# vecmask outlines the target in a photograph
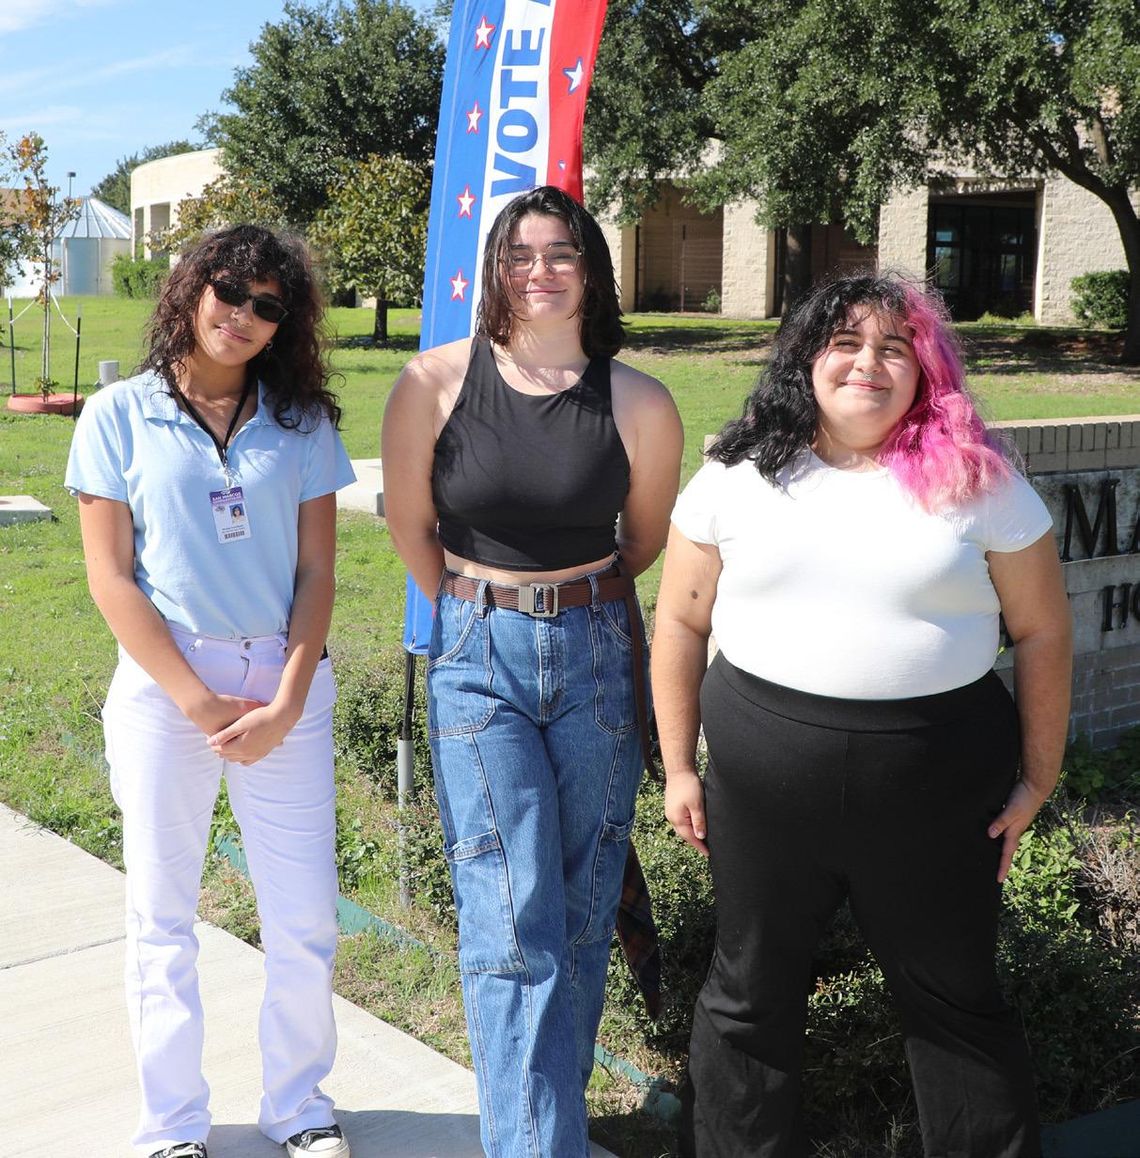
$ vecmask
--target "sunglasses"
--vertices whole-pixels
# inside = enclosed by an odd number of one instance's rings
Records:
[[[219,301],[229,306],[240,308],[248,301],[252,303],[251,308],[255,316],[269,323],[278,324],[286,317],[289,311],[278,299],[270,295],[257,295],[248,291],[244,285],[230,280],[220,279],[210,279],[208,283]]]

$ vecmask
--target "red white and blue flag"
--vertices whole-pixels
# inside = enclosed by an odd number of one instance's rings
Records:
[[[606,0],[457,0],[453,11],[444,78],[433,179],[424,284],[421,350],[470,335],[474,329],[485,238],[496,215],[514,196],[540,185],[553,184],[582,200],[582,127],[587,93],[606,11]],[[430,629],[430,607],[409,578],[404,645],[409,651],[426,652]]]

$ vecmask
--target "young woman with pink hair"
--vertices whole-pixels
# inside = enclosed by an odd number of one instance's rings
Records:
[[[1001,885],[1021,836],[1056,783],[1067,729],[1071,655],[1071,621],[1048,513],[1038,496],[1001,454],[974,410],[941,301],[894,274],[836,278],[810,292],[780,327],[770,361],[738,420],[726,425],[674,509],[653,639],[652,677],[667,780],[665,812],[680,837],[711,858],[718,922],[715,957],[695,1010],[682,1130],[686,1154],[789,1158],[807,1153],[798,1111],[801,1055],[813,952],[826,921],[845,899],[885,974],[901,1014],[926,1154],[1029,1158],[1040,1153],[1032,1074],[1021,1028],[1000,994],[993,964]],[[993,671],[1001,613],[1013,642],[1016,704]],[[701,726],[710,756],[703,782],[694,759]],[[720,652],[705,672],[710,632]]]

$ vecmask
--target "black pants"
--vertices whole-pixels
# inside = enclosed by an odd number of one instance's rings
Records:
[[[883,702],[829,699],[782,688],[742,672],[719,656],[701,687],[702,718],[709,749],[705,805],[719,930],[713,962],[695,1010],[682,1132],[685,1151],[703,1158],[798,1158],[807,1152],[799,1121],[800,1068],[813,953],[825,925],[845,897],[900,1010],[926,1155],[932,1158],[1034,1158],[1041,1152],[1031,1070],[1021,1027],[999,993],[994,964],[1000,886],[995,882],[1000,850],[985,829],[1004,804],[1018,766],[1018,725],[1012,701],[994,674],[943,695]]]

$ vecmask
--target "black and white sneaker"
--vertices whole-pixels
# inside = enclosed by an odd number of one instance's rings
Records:
[[[208,1158],[206,1147],[202,1142],[185,1142],[175,1144],[167,1148],[153,1153],[149,1158]]]
[[[350,1149],[339,1126],[335,1124],[325,1127],[307,1129],[288,1138],[285,1144],[289,1158],[350,1158]]]

